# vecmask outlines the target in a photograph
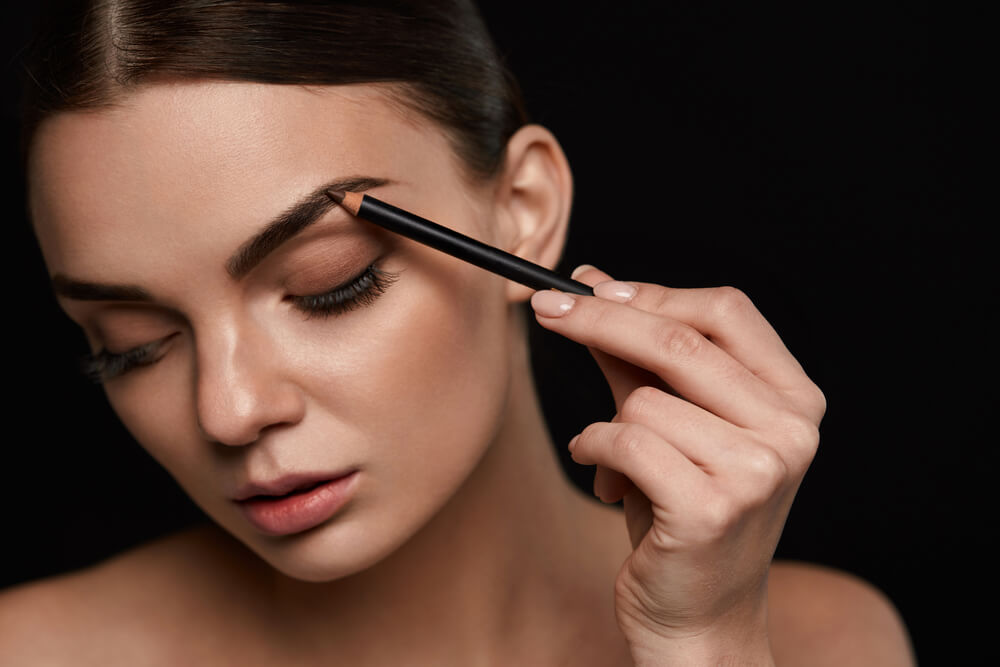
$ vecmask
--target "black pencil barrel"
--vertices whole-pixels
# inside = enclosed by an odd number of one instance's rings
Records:
[[[548,269],[496,248],[365,194],[357,216],[401,235],[447,253],[470,263],[537,290],[553,288],[569,293],[587,295],[593,295],[592,288],[575,280],[565,278]]]

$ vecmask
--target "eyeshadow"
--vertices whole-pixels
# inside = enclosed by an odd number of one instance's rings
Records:
[[[283,275],[283,287],[291,293],[308,293],[325,289],[354,277],[367,266],[373,263],[382,253],[380,245],[372,239],[351,241],[320,238],[312,240],[298,248],[292,249],[279,264]]]

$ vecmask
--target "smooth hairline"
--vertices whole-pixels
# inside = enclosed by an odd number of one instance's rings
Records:
[[[399,118],[416,129],[421,130],[431,127],[442,133],[449,144],[451,157],[465,183],[472,187],[481,187],[492,183],[503,170],[507,155],[506,143],[491,172],[485,172],[472,166],[461,154],[462,142],[456,131],[434,118],[424,106],[428,103],[417,85],[406,81],[376,81],[340,84],[276,83],[230,78],[189,77],[154,73],[135,83],[124,84],[106,79],[107,84],[100,97],[90,102],[52,111],[43,115],[33,129],[25,150],[25,165],[29,175],[36,141],[43,128],[54,118],[76,113],[85,114],[96,114],[126,107],[129,99],[141,91],[155,86],[179,83],[242,83],[266,86],[284,86],[295,87],[309,92],[322,93],[328,89],[352,87],[365,87],[376,91]]]

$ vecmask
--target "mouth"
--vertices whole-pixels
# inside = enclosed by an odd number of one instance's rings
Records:
[[[315,489],[320,486],[347,476],[357,471],[352,469],[334,473],[299,473],[288,475],[274,480],[252,481],[242,486],[233,498],[238,504],[254,500],[273,500],[306,493]]]
[[[267,499],[274,499],[283,498],[307,492],[334,479],[333,478],[310,483],[306,483],[286,493],[280,494],[260,494],[252,497],[246,500]]]
[[[345,474],[330,478],[300,481],[283,493],[258,493],[238,501],[237,504],[247,520],[262,533],[273,536],[287,535],[304,531],[326,522],[348,503],[354,493],[359,475],[356,469]]]

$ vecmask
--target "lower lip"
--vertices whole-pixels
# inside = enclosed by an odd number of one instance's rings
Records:
[[[238,503],[247,520],[260,531],[266,534],[276,536],[298,533],[317,526],[330,518],[347,503],[351,496],[358,473],[355,471],[339,478],[334,479],[306,492],[272,499],[264,498],[249,499]]]

